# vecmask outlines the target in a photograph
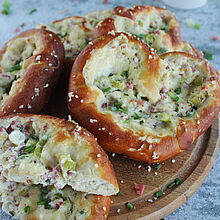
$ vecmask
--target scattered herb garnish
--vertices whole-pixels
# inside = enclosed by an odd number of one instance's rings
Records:
[[[115,195],[120,196],[121,194],[121,192],[120,191]]]
[[[14,213],[10,211],[9,214],[12,216],[14,216]]]
[[[176,185],[175,182],[171,182],[173,183],[169,184],[167,188],[170,189]]]
[[[128,202],[127,204],[126,202],[126,206],[131,212],[134,208],[132,204]]]
[[[157,52],[158,55],[160,55],[168,51],[164,48],[160,48]]]
[[[10,72],[17,71],[15,70],[20,70],[21,69],[21,65],[19,64],[17,64],[12,67],[11,68],[9,71]]]
[[[160,190],[161,191],[157,191],[155,194],[155,197],[158,198],[163,196],[163,192]]]
[[[10,6],[10,2],[11,1],[7,0],[3,3],[2,7],[3,6],[2,14],[9,15],[11,13]]]
[[[138,119],[142,118],[135,112],[133,117],[134,117],[135,120]]]
[[[35,12],[37,11],[37,9],[33,9],[28,13],[31,15]]]
[[[143,27],[143,22],[139,20],[138,21],[138,25],[142,27]]]
[[[128,71],[123,71],[121,74],[122,77],[124,77],[128,78]]]
[[[130,96],[126,93],[124,93],[125,96]]]
[[[107,87],[109,88],[106,88],[102,90],[104,93],[110,91],[111,89],[111,87]]]
[[[80,211],[80,213],[82,216],[85,212],[84,211]]]
[[[181,182],[180,178],[176,178],[175,181],[176,186],[178,186]]]
[[[44,199],[42,200],[38,202],[37,201],[37,205],[44,205],[50,203],[52,201],[49,199]]]
[[[172,100],[174,100],[176,103],[179,99],[179,97],[175,96],[172,92],[168,92],[168,94]]]
[[[59,35],[62,39],[63,38],[67,36],[67,32],[63,33],[65,34],[58,33],[58,37]]]
[[[113,111],[117,111],[117,108],[114,106],[110,106],[110,110]]]
[[[39,137],[33,134],[30,134],[29,137],[37,141],[39,141]]]
[[[175,93],[179,95],[181,92],[181,88],[179,87],[180,88],[176,88],[174,91]]]
[[[30,153],[34,150],[36,146],[35,145],[32,145],[24,147],[24,152],[29,153]]]
[[[156,165],[155,168],[157,170],[159,170],[162,166],[162,164],[160,163]]]
[[[167,33],[168,31],[169,33],[169,26],[166,24],[165,26],[160,29],[163,30]]]
[[[200,30],[200,24],[195,24],[194,27],[195,29]]]
[[[135,119],[133,118],[135,117],[130,117],[129,119],[125,120],[125,122],[129,122]]]
[[[125,110],[120,108],[117,110],[126,114],[128,112]]]
[[[138,123],[143,124],[144,122],[144,120],[142,120]]]
[[[24,209],[25,214],[26,213],[29,213],[30,209],[30,206],[26,206]]]
[[[213,52],[209,51],[203,51],[204,55],[204,58],[208,60],[212,60],[213,58]]]

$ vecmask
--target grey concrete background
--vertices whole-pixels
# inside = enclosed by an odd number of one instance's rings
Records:
[[[86,13],[97,10],[103,10],[109,8],[113,8],[119,5],[126,6],[132,6],[136,4],[144,5],[145,4],[150,4],[161,7],[165,5],[159,0],[109,0],[109,4],[104,4],[102,0],[10,0],[11,4],[11,14],[6,16],[7,15],[0,14],[0,47],[2,47],[5,42],[17,34],[25,30],[33,28],[39,23],[47,23],[72,15],[78,15],[80,16]],[[220,0],[208,0],[208,3],[204,6],[198,9],[192,10],[180,10],[168,7],[166,7],[175,14],[180,22],[183,39],[189,41],[196,47],[201,50],[211,50],[214,54],[211,64],[218,70],[220,70],[220,40],[216,41],[212,41],[210,37],[218,35],[220,38]],[[219,153],[213,167],[207,178],[203,184],[198,190],[187,202],[174,212],[165,218],[168,220],[198,220],[220,220],[220,155]],[[185,20],[191,18],[196,23],[198,23],[202,26],[200,30],[186,27]],[[0,220],[10,219],[11,218],[0,209]],[[30,16],[29,12],[36,7],[37,11]],[[4,0],[0,0],[0,9],[1,11]],[[17,33],[14,32],[18,27],[19,29]],[[21,27],[24,22],[25,26]]]

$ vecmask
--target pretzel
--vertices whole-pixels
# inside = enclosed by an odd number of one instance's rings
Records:
[[[167,53],[159,57],[154,50],[134,37],[124,33],[112,33],[94,41],[92,45],[88,45],[80,54],[77,58],[73,66],[69,82],[68,97],[68,106],[73,119],[92,132],[97,139],[99,143],[105,150],[116,153],[123,154],[133,159],[155,163],[161,162],[171,158],[190,146],[196,139],[200,135],[212,124],[219,110],[219,75],[215,69],[206,61],[189,54],[182,52],[173,52]]]
[[[43,30],[38,30],[35,29],[26,31],[13,38],[12,40],[8,41],[0,52],[0,116],[15,113],[28,113],[32,112],[36,113],[40,111],[47,102],[54,89],[55,86],[63,69],[64,53],[64,48],[59,38],[54,33]]]

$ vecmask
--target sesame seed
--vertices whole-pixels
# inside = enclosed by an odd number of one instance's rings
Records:
[[[44,85],[43,88],[48,88],[49,86],[48,82],[47,84]]]
[[[109,131],[109,135],[112,135],[111,131],[110,133]]]
[[[141,168],[141,165],[138,165],[137,168]]]
[[[148,172],[151,172],[151,167],[152,166],[148,165]]]
[[[203,131],[201,130],[203,129],[199,129],[199,132]]]
[[[24,108],[24,105],[20,105],[19,108],[20,109]]]
[[[75,95],[75,98],[79,98],[79,96],[77,95]]]
[[[97,138],[94,139],[97,141]]]
[[[16,112],[16,109],[14,109],[13,112]]]
[[[80,100],[81,103],[85,102],[82,100],[84,99]]]
[[[171,162],[174,163],[175,163],[175,159],[172,159]]]
[[[98,164],[93,165],[97,168],[98,166]]]
[[[120,213],[120,209],[116,209],[118,210],[115,212]]]
[[[90,119],[90,123],[93,123],[98,121],[95,119]]]
[[[124,183],[122,179],[120,182],[123,183]]]
[[[187,130],[189,129],[185,128],[185,132],[189,131]]]
[[[104,126],[102,129],[103,130],[105,130]]]
[[[147,201],[152,203],[154,201],[151,199],[147,199],[149,200]]]
[[[156,175],[159,173],[155,172],[155,176]]]
[[[52,37],[52,34],[49,34],[50,37]]]
[[[150,151],[152,149],[152,145],[150,143],[149,148]]]
[[[153,152],[152,157],[152,159],[158,159],[159,157],[159,155],[155,152]]]
[[[182,124],[186,124],[185,120],[184,122],[183,120]]]
[[[52,66],[52,64],[50,63],[47,65]]]
[[[115,141],[118,141],[119,139],[120,138],[115,138]]]
[[[150,55],[147,57],[150,59],[152,59],[152,56]]]
[[[200,121],[198,119],[197,122],[198,126],[200,123]]]
[[[115,155],[115,153],[112,153],[113,158]]]
[[[90,45],[93,45],[93,43],[91,42],[87,43]]]
[[[97,157],[101,157],[101,154],[97,154]]]
[[[47,67],[45,70],[46,71],[48,71]]]
[[[106,211],[106,207],[103,207],[103,210]]]

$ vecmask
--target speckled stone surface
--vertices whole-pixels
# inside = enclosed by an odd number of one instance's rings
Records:
[[[145,4],[151,4],[161,7],[165,5],[161,1],[151,0],[123,0],[119,1],[115,0],[109,0],[109,4],[104,4],[102,0],[46,0],[11,0],[11,14],[7,16],[0,14],[0,47],[3,47],[4,42],[16,35],[14,31],[17,27],[20,29],[19,33],[25,30],[33,28],[39,23],[47,23],[72,15],[78,15],[80,16],[86,13],[97,10],[103,10],[109,8],[113,8],[119,5],[126,6],[132,6],[136,4],[144,5]],[[217,70],[220,70],[220,40],[216,41],[212,41],[210,37],[218,35],[220,38],[220,0],[208,0],[208,3],[204,6],[195,10],[180,10],[168,7],[166,7],[175,14],[180,22],[183,39],[189,41],[197,48],[203,51],[208,50],[214,53],[212,64]],[[167,220],[204,220],[220,220],[220,153],[219,153],[213,167],[206,180],[194,195],[183,205],[173,213],[166,217]],[[199,23],[201,26],[201,30],[192,29],[186,27],[185,22],[190,17],[195,23]],[[1,210],[0,209],[0,220],[12,219]],[[37,11],[30,16],[29,12],[36,7]],[[0,10],[3,2],[3,0],[0,0]],[[23,28],[19,26],[24,23],[25,25]]]

